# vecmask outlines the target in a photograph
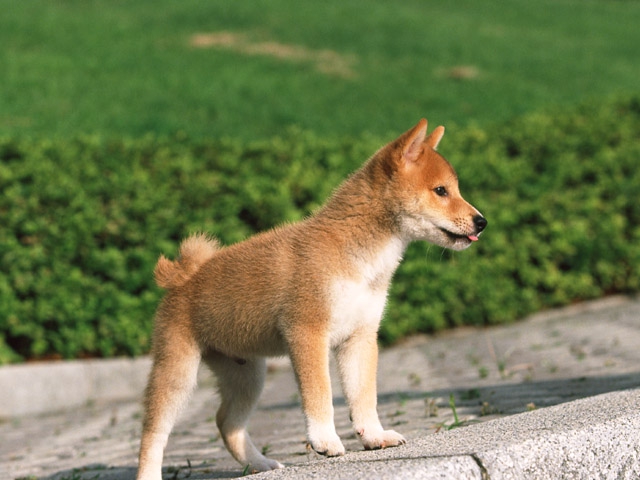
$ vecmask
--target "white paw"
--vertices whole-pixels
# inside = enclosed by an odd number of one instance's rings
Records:
[[[323,425],[309,422],[308,431],[308,439],[311,446],[317,453],[330,457],[345,455],[345,449],[340,439],[335,431],[333,424]]]
[[[310,440],[310,444],[313,449],[319,454],[329,457],[341,456],[345,454],[345,449],[342,443],[338,437],[334,439],[325,439],[313,441]]]
[[[247,466],[246,471],[251,474],[268,471],[280,469],[285,468],[282,464],[274,460],[264,457],[261,459],[253,461]]]
[[[392,430],[376,430],[368,432],[364,429],[356,429],[357,432],[361,439],[363,445],[366,450],[380,449],[402,445],[406,443],[406,439],[400,434]]]

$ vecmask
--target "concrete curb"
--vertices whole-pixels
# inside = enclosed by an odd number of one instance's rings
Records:
[[[337,479],[427,479],[440,478],[463,479],[522,479],[529,478],[562,479],[594,479],[599,478],[640,479],[640,443],[637,433],[640,428],[640,389],[609,393],[449,431],[416,439],[404,446],[379,452],[350,453],[341,458],[289,467],[285,470],[259,474],[251,478],[262,479],[287,479],[310,478]]]
[[[0,397],[0,419],[55,413],[86,406],[92,403],[103,403],[116,401],[141,400],[152,363],[150,356],[135,358],[126,358],[61,361],[11,365],[0,367],[0,391],[4,393]],[[268,359],[268,369],[280,369],[290,365],[288,358]]]
[[[90,360],[51,362],[33,364],[11,365],[0,368],[0,389],[3,393],[0,397],[0,418],[6,418],[41,414],[73,409],[98,401],[113,401],[128,400],[141,397],[151,365],[151,360],[147,357],[132,359],[123,358],[104,360]]]

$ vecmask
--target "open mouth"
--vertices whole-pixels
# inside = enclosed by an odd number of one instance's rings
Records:
[[[454,242],[458,240],[467,240],[473,242],[478,241],[479,239],[477,235],[473,235],[457,234],[443,228],[439,229],[444,233]]]

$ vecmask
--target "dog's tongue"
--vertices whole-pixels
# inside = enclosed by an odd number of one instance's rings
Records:
[[[474,235],[468,235],[468,239],[472,241],[473,242],[475,242],[479,240],[478,236]]]

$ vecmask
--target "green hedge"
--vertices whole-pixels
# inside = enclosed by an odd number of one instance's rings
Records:
[[[148,351],[152,315],[161,293],[153,284],[152,271],[160,252],[174,256],[180,239],[194,231],[211,232],[227,244],[279,223],[299,219],[320,205],[334,187],[389,138],[321,139],[308,132],[290,130],[280,138],[246,145],[231,140],[204,142],[181,137],[160,139],[110,140],[94,137],[62,141],[1,139],[0,148],[0,363],[32,358],[133,355]],[[640,98],[591,103],[567,112],[557,111],[526,116],[490,130],[477,128],[449,129],[439,149],[458,169],[463,195],[486,215],[490,225],[480,241],[464,252],[454,253],[424,244],[413,244],[396,276],[380,336],[387,343],[407,334],[466,324],[491,324],[511,321],[533,311],[612,293],[640,291],[640,203],[637,198],[640,190]]]

